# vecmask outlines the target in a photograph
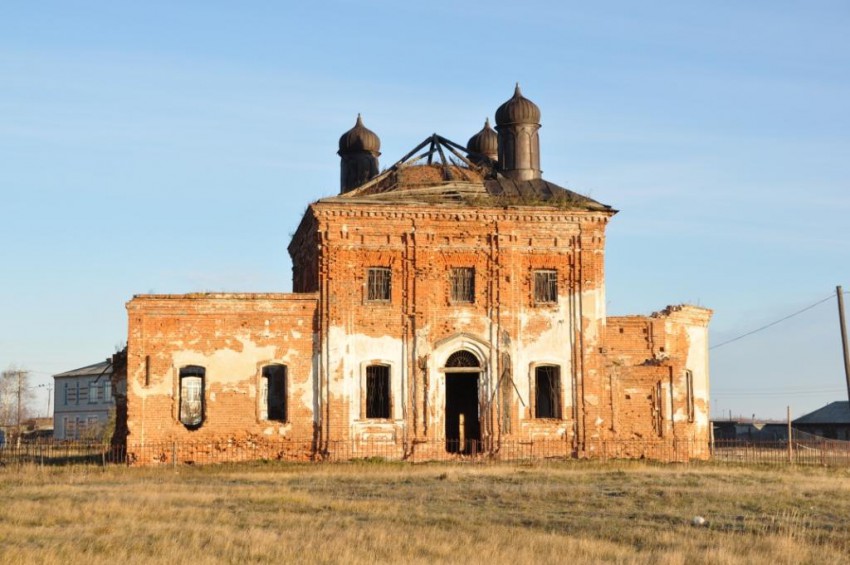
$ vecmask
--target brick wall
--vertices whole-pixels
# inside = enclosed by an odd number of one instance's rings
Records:
[[[324,402],[323,435],[330,439],[381,437],[401,441],[445,439],[445,363],[450,354],[464,349],[477,355],[482,369],[479,379],[481,435],[484,442],[516,437],[561,437],[570,442],[578,441],[588,417],[595,422],[604,394],[604,363],[600,357],[605,322],[604,275],[604,230],[610,213],[557,210],[550,207],[512,209],[479,207],[466,209],[457,206],[317,203],[311,206],[289,249],[300,268],[317,268],[315,277],[295,271],[295,280],[319,280],[320,378]],[[364,418],[364,370],[370,362],[391,366],[393,403],[392,418],[379,420]],[[560,368],[562,419],[542,420],[534,417],[532,392],[535,366],[546,363]],[[474,269],[475,293],[472,303],[451,300],[450,270],[461,267]],[[558,297],[553,303],[537,304],[534,300],[534,270],[556,270]],[[391,296],[387,301],[369,301],[367,294],[369,268],[389,268],[391,275]],[[312,249],[319,249],[316,260],[308,259]],[[587,405],[583,398],[590,397],[594,405]]]
[[[671,307],[648,316],[608,317],[606,332],[606,360],[612,379],[612,419],[616,437],[623,439],[687,440],[708,443],[710,435],[709,420],[709,398],[707,326],[712,313],[709,309],[685,305]]]
[[[311,438],[314,432],[314,409],[313,374],[316,303],[316,294],[192,294],[135,296],[127,305],[129,320],[127,369],[128,444],[176,441],[234,441],[248,438],[279,437]],[[274,363],[286,365],[288,380],[288,423],[260,420],[261,407],[259,395],[262,367]],[[194,430],[179,422],[180,369],[190,365],[205,367],[204,400],[204,422]]]
[[[294,450],[323,452],[344,441],[352,456],[370,456],[370,443],[379,442],[381,455],[388,455],[387,443],[397,446],[397,457],[409,454],[414,444],[434,446],[456,434],[474,433],[486,450],[502,442],[559,441],[577,456],[657,456],[679,439],[708,441],[708,383],[707,326],[711,311],[691,306],[672,307],[651,316],[606,317],[604,275],[605,228],[612,212],[574,211],[547,206],[465,207],[452,204],[404,203],[326,200],[310,205],[290,245],[296,294],[204,294],[137,296],[128,303],[127,415],[128,443],[203,441],[210,450],[285,438],[312,442]],[[284,364],[288,372],[288,422],[262,420],[259,393],[263,365]],[[205,417],[201,426],[188,427],[180,422],[180,369],[189,365],[205,367]],[[389,374],[389,417],[367,417],[367,372],[370,365],[386,366]],[[471,301],[453,299],[450,274],[456,267],[474,270],[474,293]],[[554,271],[557,290],[554,300],[535,300],[535,271]],[[369,268],[389,270],[389,297],[369,299]],[[477,398],[472,408],[447,393],[449,379],[464,386],[471,378]],[[476,367],[447,368],[452,355],[464,350],[473,356]],[[456,409],[478,426],[460,431],[448,414]],[[557,382],[556,400],[539,396],[544,384]],[[611,453],[608,446],[612,440],[640,442]]]

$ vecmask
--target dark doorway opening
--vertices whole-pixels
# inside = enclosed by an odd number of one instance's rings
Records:
[[[451,453],[471,454],[479,451],[480,431],[478,398],[479,386],[479,373],[468,372],[455,374],[446,373],[446,450]]]

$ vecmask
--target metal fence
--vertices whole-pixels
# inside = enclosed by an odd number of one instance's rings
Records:
[[[47,465],[65,465],[88,464],[106,465],[120,460],[125,449],[118,447],[114,448],[101,442],[83,441],[40,441],[38,442],[23,442],[19,444],[7,444],[0,448],[0,466],[28,464]]]
[[[769,441],[716,440],[712,452],[712,459],[716,461],[765,464],[788,464],[850,467],[850,442],[825,438],[794,429],[791,435],[791,440]]]
[[[410,442],[353,440],[349,441],[329,441],[281,439],[233,439],[217,441],[165,442],[113,446],[97,442],[44,441],[0,447],[0,466],[32,464],[45,466],[83,464],[114,465],[169,466],[257,461],[336,462],[371,460],[404,461],[414,463],[433,461],[451,461],[481,463],[501,461],[561,461],[573,459],[614,460],[619,459],[685,463],[708,461],[744,464],[850,466],[850,442],[826,439],[795,431],[791,441],[759,442],[736,440],[718,440],[713,443],[686,440],[650,441],[620,440],[593,441],[577,451],[570,442],[562,440],[517,440],[494,442],[469,441],[463,442],[428,441]]]

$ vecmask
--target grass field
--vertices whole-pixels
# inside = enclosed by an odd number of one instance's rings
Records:
[[[842,469],[750,468],[712,465],[680,467],[629,463],[566,462],[557,464],[497,465],[362,463],[329,465],[267,463],[164,469],[81,466],[57,468],[0,468],[0,563],[242,563],[303,562],[340,563],[406,562],[541,563],[554,562],[685,563],[846,563],[850,558],[850,471]],[[692,525],[694,516],[704,516],[706,524]]]

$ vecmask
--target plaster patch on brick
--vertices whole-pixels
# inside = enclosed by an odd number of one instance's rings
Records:
[[[390,388],[393,399],[391,405],[393,419],[402,419],[402,379],[403,361],[401,354],[403,347],[401,339],[385,335],[378,337],[350,332],[343,326],[332,326],[328,333],[329,343],[335,344],[339,357],[339,362],[334,372],[335,391],[341,402],[351,403],[350,420],[352,424],[359,419],[364,410],[360,403],[365,399],[364,382],[364,366],[370,364],[386,364],[390,366]]]
[[[588,322],[584,328],[584,341],[591,343],[598,343],[601,339],[600,332],[604,325],[606,317],[605,292],[603,288],[595,288],[591,290],[585,290],[581,294],[582,317]]]

